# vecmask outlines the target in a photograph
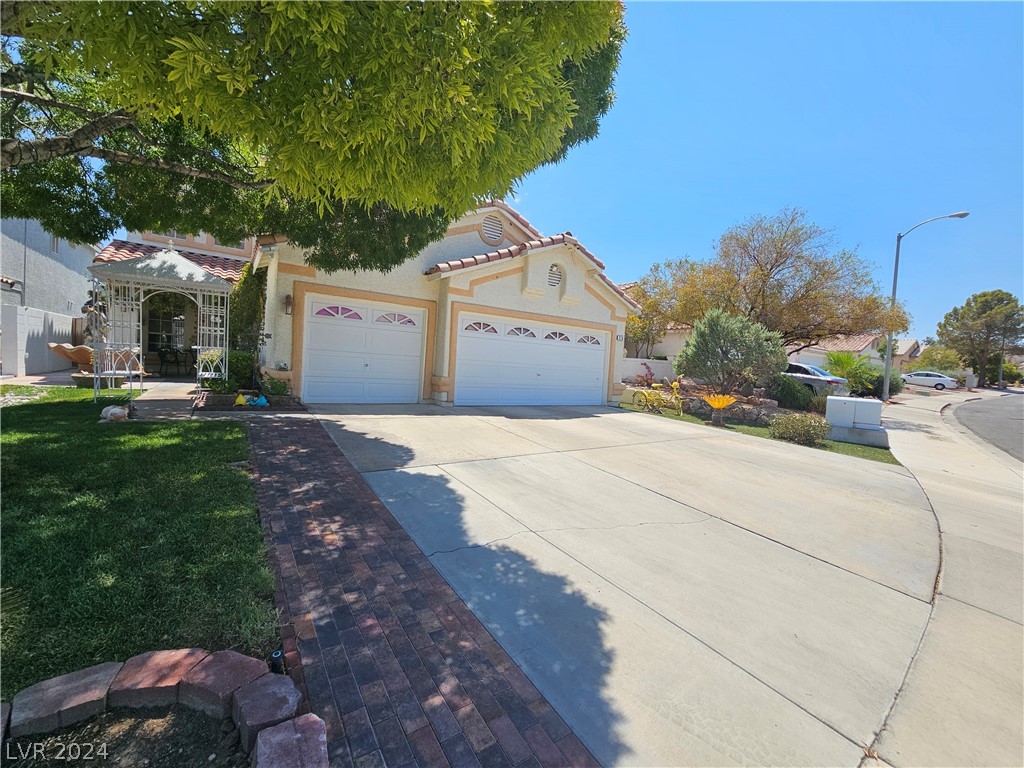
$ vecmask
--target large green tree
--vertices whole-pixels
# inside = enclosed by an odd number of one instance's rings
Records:
[[[909,320],[901,307],[891,314],[888,300],[871,276],[870,266],[853,251],[837,247],[833,232],[808,221],[804,211],[788,208],[773,216],[756,216],[724,233],[718,243],[715,257],[707,261],[678,260],[658,267],[669,274],[676,293],[672,321],[691,325],[714,307],[759,323],[779,334],[785,344],[804,348],[831,336],[906,330]]]
[[[963,306],[953,308],[937,326],[937,338],[940,344],[959,353],[979,377],[978,386],[985,386],[988,363],[992,357],[1002,352],[1013,354],[1021,351],[1024,340],[1024,307],[1016,296],[1004,290],[992,290],[974,294],[967,299]]]
[[[38,217],[53,233],[78,241],[98,241],[118,228],[208,231],[225,240],[265,231],[280,232],[313,249],[311,261],[325,269],[390,268],[441,235],[449,222],[485,198],[505,196],[526,173],[594,137],[612,101],[611,85],[624,36],[621,5],[613,2],[237,2],[151,0],[130,2],[3,2],[0,164],[3,169],[4,216]]]

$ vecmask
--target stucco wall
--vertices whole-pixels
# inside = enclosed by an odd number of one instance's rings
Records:
[[[20,376],[39,374],[62,370],[72,367],[70,361],[53,353],[47,346],[48,342],[71,343],[72,317],[16,305],[4,305],[0,310],[0,321],[3,327],[1,350],[3,374]]]
[[[470,305],[562,319],[574,324],[596,326],[608,334],[612,382],[619,382],[626,309],[615,296],[594,277],[595,265],[566,245],[451,273],[444,277],[423,275],[433,264],[479,255],[511,243],[506,236],[499,246],[485,240],[478,226],[485,213],[462,218],[443,240],[432,244],[412,259],[388,273],[346,271],[327,274],[305,265],[303,251],[283,242],[273,255],[263,253],[268,270],[265,330],[270,334],[264,352],[265,364],[272,367],[284,362],[293,370],[302,365],[293,351],[293,328],[297,334],[296,317],[305,310],[300,298],[319,289],[335,289],[339,295],[353,291],[367,299],[377,298],[400,305],[404,296],[430,311],[434,326],[427,346],[431,351],[428,390],[433,398],[444,401],[451,390],[450,335],[452,313]],[[547,286],[547,271],[551,263],[557,263],[563,270],[562,286]],[[521,243],[522,233],[512,221],[505,219],[507,233]],[[284,313],[285,296],[293,296],[293,315]],[[532,279],[533,292],[525,292],[531,269],[543,277]]]
[[[685,346],[686,342],[689,337],[691,332],[689,330],[681,331],[673,330],[667,332],[665,337],[657,344],[652,348],[652,354],[657,355],[666,355],[670,361],[674,359]]]
[[[87,270],[95,253],[91,246],[74,244],[62,239],[58,240],[56,254],[52,251],[50,234],[35,220],[19,219],[1,219],[0,224],[0,271],[4,276],[20,281],[15,290],[2,290],[2,303],[32,307],[48,312],[65,315],[77,315],[86,298],[89,285]]]

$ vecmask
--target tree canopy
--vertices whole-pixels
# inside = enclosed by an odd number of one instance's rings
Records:
[[[77,241],[98,241],[119,228],[210,232],[224,240],[270,231],[292,236],[313,249],[312,260],[324,269],[390,268],[441,235],[449,222],[486,198],[505,196],[526,173],[594,137],[613,99],[611,87],[625,33],[620,4],[613,2],[394,2],[330,3],[139,0],[132,2],[4,2],[0,128],[4,216],[38,217],[52,233]]]
[[[961,307],[954,307],[937,326],[937,337],[940,344],[959,353],[979,377],[978,386],[985,386],[989,359],[1003,351],[1008,354],[1021,352],[1024,341],[1024,307],[1016,296],[1004,290],[992,290],[975,294],[969,297]]]
[[[640,310],[630,314],[627,318],[625,328],[625,340],[636,348],[636,354],[643,358],[649,358],[655,345],[663,339],[669,327],[673,298],[671,285],[659,275],[653,271],[631,286],[626,292],[637,304]]]
[[[964,362],[959,353],[952,349],[935,345],[930,345],[925,348],[912,364],[907,365],[907,371],[930,370],[950,374],[956,374],[964,368]]]
[[[806,347],[831,336],[906,330],[910,321],[901,307],[890,314],[889,301],[871,276],[870,266],[853,251],[836,248],[834,233],[806,220],[804,211],[788,208],[771,217],[757,216],[726,231],[718,241],[715,257],[707,261],[680,260],[654,265],[644,280],[663,281],[672,286],[673,295],[668,320],[680,324],[692,324],[714,307],[759,323],[779,334],[785,344]]]

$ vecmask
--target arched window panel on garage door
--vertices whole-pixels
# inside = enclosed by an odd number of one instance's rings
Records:
[[[404,326],[416,326],[416,321],[407,315],[399,312],[387,312],[378,314],[375,319],[376,323],[392,324]]]
[[[355,309],[339,305],[324,305],[314,304],[314,315],[324,317],[337,317],[342,319],[357,320],[363,320],[362,315]]]
[[[470,332],[477,332],[491,334],[497,334],[498,332],[495,326],[494,326],[489,323],[481,321],[475,321],[467,324],[464,328],[465,331]]]
[[[554,330],[547,333],[544,338],[547,340],[561,342],[571,342],[570,336],[563,332]]]
[[[577,344],[583,344],[597,346],[601,346],[601,341],[596,337],[592,335],[586,334],[588,335],[580,335],[577,340]]]
[[[524,326],[511,326],[505,335],[512,337],[529,338],[536,338],[536,335],[534,331]]]

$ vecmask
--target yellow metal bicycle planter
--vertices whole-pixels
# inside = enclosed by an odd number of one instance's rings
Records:
[[[679,382],[672,382],[671,392],[666,392],[663,385],[657,384],[650,390],[643,390],[634,392],[633,405],[640,410],[653,413],[661,413],[666,410],[670,410],[678,415],[682,414],[683,403],[679,393],[680,389]]]

